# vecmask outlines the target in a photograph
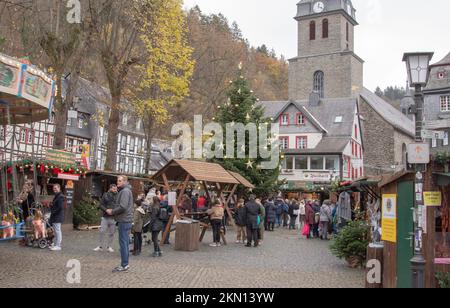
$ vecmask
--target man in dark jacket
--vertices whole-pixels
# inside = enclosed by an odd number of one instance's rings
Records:
[[[268,227],[268,231],[274,231],[274,227],[276,220],[276,208],[273,202],[273,200],[271,197],[266,203],[265,208],[266,206],[266,222]]]
[[[109,209],[105,212],[110,216],[114,216],[118,224],[119,234],[119,240],[121,256],[121,265],[113,270],[113,272],[123,272],[129,270],[129,246],[130,236],[132,225],[133,219],[134,201],[132,192],[130,187],[128,183],[128,177],[123,175],[118,177],[117,184],[119,191],[117,198],[117,206],[113,209]]]
[[[62,235],[61,227],[64,222],[64,206],[65,198],[61,191],[61,187],[58,183],[53,186],[53,191],[55,195],[51,208],[51,215],[49,223],[51,224],[53,228],[55,233],[55,237],[53,245],[49,247],[51,251],[61,251]]]
[[[101,200],[100,206],[101,212],[102,210],[103,216],[101,222],[101,226],[99,240],[99,246],[93,250],[97,252],[103,250],[103,247],[106,247],[107,251],[111,253],[115,251],[111,248],[116,228],[116,223],[114,217],[107,215],[106,211],[109,209],[114,209],[116,205],[116,201],[117,195],[118,190],[117,185],[113,184],[110,187],[109,191],[104,194]],[[105,236],[107,236],[107,245],[103,245]]]
[[[246,247],[252,247],[252,240],[254,244],[254,247],[258,247],[258,231],[260,227],[258,223],[258,217],[262,214],[260,206],[255,200],[257,196],[251,195],[249,201],[245,206],[245,216],[247,228],[247,243]]]
[[[165,195],[163,200],[160,204],[160,207],[166,210],[167,213],[169,217],[170,219],[170,217],[173,212],[173,207],[168,205],[168,195]],[[169,221],[169,219],[164,219],[163,221],[162,219],[163,225],[162,231],[164,232],[166,228]],[[169,232],[166,239],[165,240],[164,244],[166,245],[170,245],[170,232]]]
[[[289,215],[290,219],[289,230],[295,230],[295,226],[296,220],[298,216],[299,205],[296,200],[292,200],[289,206]]]

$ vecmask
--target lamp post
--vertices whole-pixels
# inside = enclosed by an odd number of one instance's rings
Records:
[[[416,122],[415,124],[416,128],[415,141],[418,143],[424,143],[422,136],[424,121],[424,99],[423,88],[427,84],[429,76],[429,64],[434,54],[431,52],[416,52],[414,53],[405,53],[403,59],[406,63],[409,81],[411,86],[415,87],[415,106]],[[411,260],[412,276],[412,284],[413,288],[425,288],[425,270],[426,260],[424,259],[422,242],[423,228],[423,209],[424,205],[423,198],[423,189],[425,165],[421,164],[415,164],[416,178],[416,186],[419,190],[416,189],[414,212],[414,256]]]

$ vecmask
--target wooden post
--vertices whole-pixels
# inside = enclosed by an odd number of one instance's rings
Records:
[[[374,289],[379,288],[383,288],[383,261],[384,245],[379,245],[377,246],[370,244],[367,249],[367,259],[369,263],[372,260],[378,260],[377,264],[373,265],[369,268],[366,268],[365,283],[366,288],[372,288]],[[369,281],[372,277],[373,279],[377,278],[380,279],[379,283],[375,282],[374,284]],[[381,268],[377,268],[378,264]],[[376,271],[379,270],[379,272]]]
[[[183,195],[190,178],[190,177],[189,173],[186,177],[185,181],[183,183],[182,189],[179,196],[178,197],[176,205],[172,206],[173,211],[165,230],[164,231],[163,236],[161,241],[161,245],[164,245],[167,237],[171,231],[171,229],[175,216],[177,219],[181,219],[181,216],[178,210],[178,205],[180,202],[181,198]],[[165,182],[165,185],[168,186],[168,184],[167,177],[163,173],[163,178]]]
[[[168,181],[167,177],[165,173],[162,174],[162,175],[164,183],[164,186],[167,191],[170,192],[171,188],[170,189],[170,185]]]
[[[212,200],[207,186],[207,182],[205,181],[201,182],[203,183],[205,191],[209,201],[210,203]]]

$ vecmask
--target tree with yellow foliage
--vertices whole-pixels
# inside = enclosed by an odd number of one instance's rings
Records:
[[[147,150],[144,164],[146,173],[150,170],[152,140],[155,134],[155,126],[165,123],[171,118],[167,108],[181,102],[189,93],[190,81],[194,68],[194,62],[192,58],[192,48],[188,45],[187,36],[186,18],[182,9],[182,0],[146,0],[147,4],[153,7],[151,15],[142,16],[142,28],[146,34],[140,37],[144,44],[146,54],[144,63],[139,68],[140,77],[137,86],[132,94],[132,99],[137,116],[142,120],[146,137]]]

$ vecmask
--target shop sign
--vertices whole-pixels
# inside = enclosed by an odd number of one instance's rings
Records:
[[[424,205],[427,206],[433,206],[438,207],[442,205],[442,196],[441,192],[425,192],[423,193],[424,197]]]
[[[72,181],[79,181],[79,175],[70,174],[60,173],[58,175],[58,179],[60,179]]]
[[[397,242],[397,209],[396,207],[397,195],[393,194],[382,195],[382,240],[385,241],[395,243]]]
[[[408,147],[408,163],[411,164],[428,164],[430,161],[430,145],[427,143],[415,143],[413,144],[409,144]]]
[[[68,165],[75,165],[76,159],[76,157],[74,153],[67,152],[67,151],[58,150],[48,149],[46,153],[46,160],[47,160],[55,164]]]

